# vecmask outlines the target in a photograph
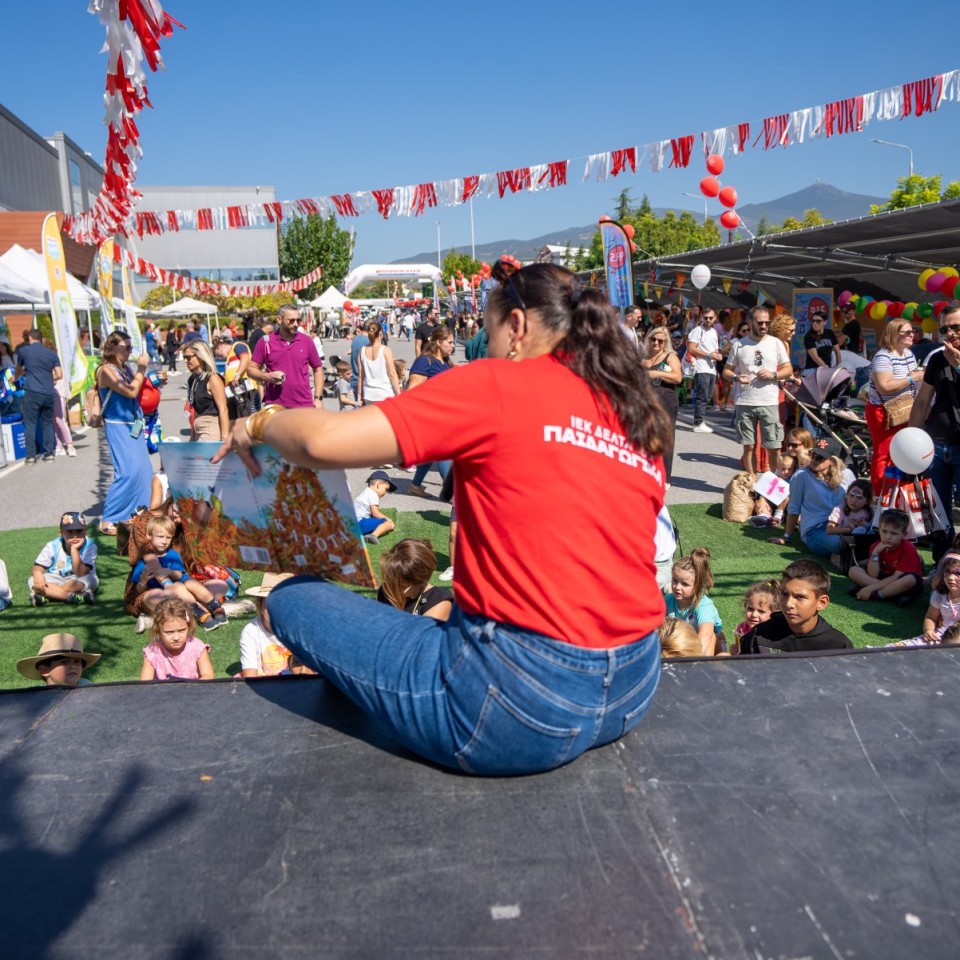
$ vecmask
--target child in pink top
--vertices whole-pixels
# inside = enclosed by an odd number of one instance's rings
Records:
[[[768,621],[774,613],[780,611],[780,584],[778,580],[773,579],[766,581],[754,583],[747,590],[744,599],[745,620],[735,628],[735,641],[730,652],[735,655],[739,653],[739,644],[741,639],[760,623]]]
[[[151,631],[152,642],[144,650],[144,658],[139,677],[140,681],[176,679],[214,679],[214,672],[209,655],[209,646],[193,635],[196,625],[196,621],[190,608],[182,599],[172,597],[161,600],[154,609]]]

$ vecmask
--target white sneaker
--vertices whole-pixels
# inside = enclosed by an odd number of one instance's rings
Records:
[[[139,614],[136,625],[136,633],[141,634],[151,627],[153,622],[153,618],[146,614]]]
[[[76,457],[77,455],[75,448],[73,445],[66,447],[66,456],[71,457]]]
[[[692,428],[693,432],[702,433],[714,433],[713,429],[706,423],[703,423],[696,425]]]
[[[438,579],[443,582],[451,582],[454,578],[454,567],[449,565],[440,575],[439,573]]]
[[[55,456],[59,457],[66,455],[66,449],[62,446],[58,446],[55,451]]]

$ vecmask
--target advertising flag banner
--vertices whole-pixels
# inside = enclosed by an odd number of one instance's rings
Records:
[[[78,348],[78,327],[68,288],[67,273],[60,231],[55,214],[49,214],[43,221],[41,243],[47,271],[52,320],[57,350],[64,375],[69,379],[71,396],[79,393],[86,379],[87,374],[85,358]]]
[[[630,240],[623,228],[617,221],[603,220],[599,224],[603,251],[608,297],[612,305],[622,310],[634,303],[634,288],[630,244]]]
[[[136,315],[131,275],[125,262],[121,265],[122,273],[123,298],[125,303],[125,324],[127,331],[131,338],[131,356],[138,357],[146,352],[145,344]]]
[[[115,322],[113,300],[113,271],[114,239],[108,239],[103,242],[99,248],[97,261],[98,273],[98,284],[101,300],[100,314],[101,322],[101,336],[104,340],[115,328]]]

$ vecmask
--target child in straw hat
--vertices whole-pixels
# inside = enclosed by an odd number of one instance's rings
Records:
[[[92,681],[81,676],[83,671],[100,660],[101,655],[97,653],[84,653],[82,642],[72,634],[58,633],[48,635],[42,638],[40,650],[36,656],[19,659],[16,665],[18,672],[27,679],[42,680],[48,685],[59,685],[68,686],[91,685]]]
[[[278,574],[266,572],[260,585],[246,590],[245,595],[253,597],[258,609],[258,616],[243,628],[240,637],[241,673],[243,677],[271,676],[280,674],[289,669],[290,653],[280,642],[273,632],[264,600],[275,586],[292,576],[289,572]]]

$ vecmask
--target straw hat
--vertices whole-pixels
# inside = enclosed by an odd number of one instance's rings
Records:
[[[80,659],[84,663],[84,670],[101,660],[101,653],[84,653],[82,642],[72,634],[62,633],[48,635],[42,638],[41,645],[38,655],[18,660],[16,666],[19,673],[27,679],[43,679],[37,670],[37,664],[45,660],[60,656],[68,656]]]
[[[265,572],[261,585],[244,590],[245,595],[261,598],[265,598],[277,585],[293,576],[291,573],[282,573],[278,574]]]

